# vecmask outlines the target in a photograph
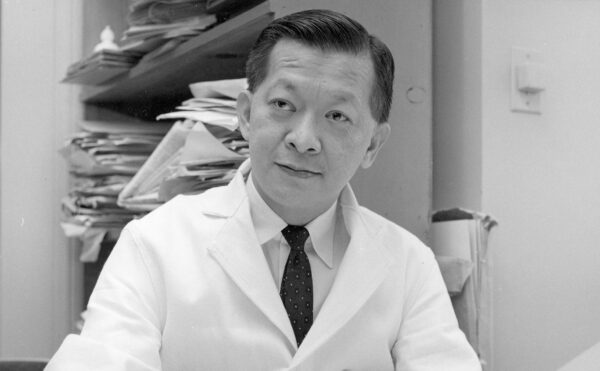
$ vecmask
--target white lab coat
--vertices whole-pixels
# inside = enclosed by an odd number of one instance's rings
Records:
[[[201,195],[177,197],[140,220],[131,222],[124,230],[104,268],[89,302],[86,322],[81,335],[68,335],[46,370],[174,371],[191,370],[413,370],[480,371],[476,355],[459,329],[439,270],[431,251],[415,237],[396,225],[358,205],[349,185],[344,189],[339,200],[351,239],[331,290],[303,343],[297,348],[292,328],[253,228],[241,170],[229,186],[212,189]]]

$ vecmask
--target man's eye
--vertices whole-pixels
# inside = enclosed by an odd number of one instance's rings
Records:
[[[347,116],[342,113],[338,111],[334,111],[327,113],[326,117],[331,120],[338,122],[349,122],[350,120]]]
[[[279,99],[275,99],[271,101],[271,105],[280,110],[293,111],[294,109],[292,105],[288,102],[284,100]]]

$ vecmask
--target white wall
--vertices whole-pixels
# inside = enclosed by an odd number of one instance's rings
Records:
[[[464,88],[480,88],[482,93],[481,106],[466,109],[481,110],[481,210],[494,216],[501,223],[492,233],[491,251],[493,264],[494,296],[493,308],[494,344],[493,371],[555,370],[600,339],[600,247],[600,103],[600,2],[579,0],[489,0],[482,3],[480,14],[482,37],[480,59],[481,71],[476,82],[462,82]],[[542,115],[532,115],[510,112],[510,48],[514,46],[540,50],[547,68],[547,90],[542,95]],[[464,199],[458,192],[449,187],[437,190],[445,196],[434,200],[434,208]],[[445,182],[444,172],[434,170],[434,187]],[[454,8],[479,6],[467,0],[453,2]],[[442,107],[453,102],[452,97],[441,96],[435,104]],[[447,31],[452,29],[438,13],[435,18]],[[457,150],[447,149],[440,151],[435,147],[434,162],[439,154]],[[460,116],[447,124],[460,127]],[[444,146],[452,147],[461,144],[456,140]],[[438,0],[436,6],[448,1]]]
[[[72,128],[77,112],[75,90],[59,83],[68,64],[78,59],[80,41],[73,31],[82,27],[70,23],[82,18],[71,13],[77,11],[77,0],[31,0],[27,1],[3,1],[1,25],[1,66],[0,191],[0,357],[50,357],[74,323],[71,300],[77,300],[71,291],[73,279],[70,275],[75,259],[74,250],[70,249],[59,225],[60,199],[67,191],[66,165],[57,151]]]
[[[481,3],[477,1],[464,2],[460,1],[436,0],[434,8],[433,72],[434,84],[433,95],[434,99],[433,112],[433,209],[439,210],[458,206],[478,211],[481,207],[481,173],[482,169],[481,136],[482,104],[481,67],[481,40],[482,36],[481,23]]]
[[[560,365],[600,339],[600,227],[600,1],[502,1],[488,1],[484,11],[484,56],[483,187],[483,206],[501,221],[494,253],[495,266],[495,309],[497,362],[498,370],[548,370]],[[540,50],[548,69],[548,90],[543,95],[543,113],[539,117],[512,113],[507,110],[508,94],[507,64],[510,46],[523,46]]]

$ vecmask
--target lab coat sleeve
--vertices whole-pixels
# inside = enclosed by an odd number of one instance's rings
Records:
[[[64,371],[75,370],[116,371],[120,370],[138,371],[161,370],[160,354],[162,319],[163,315],[161,310],[164,300],[155,277],[155,271],[147,255],[136,239],[131,224],[123,230],[120,238],[104,266],[90,299],[85,316],[85,323],[80,335],[69,335],[49,363],[46,369],[52,371],[57,370]]]
[[[415,279],[410,283],[412,287],[408,292],[403,321],[395,344],[392,350],[396,371],[430,371],[442,369],[448,371],[481,371],[481,365],[474,351],[468,342],[464,334],[459,328],[448,294],[439,269],[432,254],[428,252],[418,263],[419,269],[412,268],[419,272],[414,274]]]

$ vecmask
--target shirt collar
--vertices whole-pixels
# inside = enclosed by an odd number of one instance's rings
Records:
[[[335,223],[337,204],[337,200],[330,208],[322,214],[306,225],[306,227],[310,234],[313,247],[318,256],[324,261],[329,268],[333,268],[333,241],[334,237]]]
[[[251,176],[247,176],[246,187],[250,208],[251,216],[258,240],[261,246],[270,240],[281,236],[281,230],[287,226],[287,223],[272,210],[266,203],[257,191]],[[305,226],[309,232],[312,245],[319,258],[331,268],[333,265],[333,242],[337,204],[337,200],[330,208]]]

